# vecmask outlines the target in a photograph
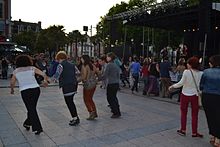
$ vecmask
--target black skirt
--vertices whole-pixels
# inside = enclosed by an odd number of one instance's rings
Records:
[[[204,93],[202,95],[202,103],[206,116],[209,130],[209,134],[214,136],[218,138],[220,138],[220,95]]]

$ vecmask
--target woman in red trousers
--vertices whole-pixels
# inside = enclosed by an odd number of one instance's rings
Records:
[[[183,136],[187,135],[186,134],[186,130],[187,116],[188,106],[190,102],[192,111],[191,109],[192,115],[191,113],[192,121],[192,137],[198,137],[202,138],[203,136],[202,134],[198,133],[197,129],[198,127],[198,119],[199,105],[199,101],[197,89],[199,86],[202,74],[202,72],[198,70],[199,68],[199,59],[196,57],[192,57],[188,60],[187,64],[187,68],[189,68],[183,72],[183,75],[180,81],[177,83],[169,87],[169,90],[172,90],[174,88],[179,88],[183,86],[182,92],[180,97],[180,101],[181,119],[181,126],[180,130],[177,130],[177,133]]]

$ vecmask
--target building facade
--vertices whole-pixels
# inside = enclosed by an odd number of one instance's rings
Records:
[[[14,35],[18,34],[22,32],[29,32],[27,31],[39,32],[41,29],[41,23],[40,21],[36,23],[29,22],[25,22],[20,19],[18,21],[14,20],[16,21],[12,21],[13,26],[12,27],[12,34]]]
[[[104,54],[104,46],[102,42],[101,42],[97,44],[93,44],[91,41],[89,36],[87,36],[86,41],[87,42],[78,42],[77,45],[75,43],[69,44],[67,45],[65,49],[70,57],[81,57],[83,55],[89,55],[91,57],[95,57],[95,58],[99,57]]]
[[[8,39],[6,38],[11,38],[11,0],[0,0],[0,35],[1,39],[3,38]]]

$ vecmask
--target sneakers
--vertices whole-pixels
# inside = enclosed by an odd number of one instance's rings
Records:
[[[193,137],[203,138],[203,135],[199,133],[194,133],[196,134],[192,134],[192,138]]]
[[[186,136],[186,132],[182,130],[177,130],[177,133],[182,136]]]
[[[69,124],[71,126],[75,126],[79,124],[80,122],[80,120],[78,116],[76,119],[72,119]]]
[[[36,135],[40,135],[41,132],[43,132],[43,130],[39,130],[34,132],[35,134]]]
[[[89,120],[93,120],[98,117],[97,112],[95,110],[94,112],[90,112],[90,114],[88,118],[86,119]]]
[[[23,126],[28,132],[30,130],[30,126],[25,124],[23,124]]]

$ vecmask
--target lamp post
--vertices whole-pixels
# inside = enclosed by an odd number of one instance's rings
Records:
[[[145,29],[143,25],[143,44],[142,55],[144,58],[145,54],[145,49],[144,51],[145,47]]]
[[[133,53],[134,48],[133,50],[133,44],[134,40],[135,39],[131,38],[131,52],[133,55],[134,51]]]

